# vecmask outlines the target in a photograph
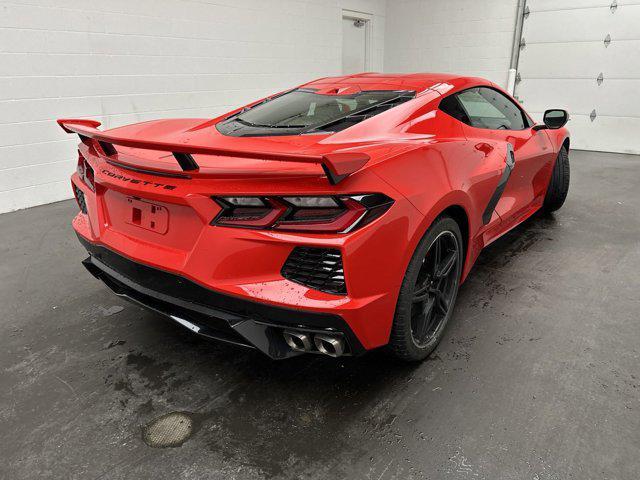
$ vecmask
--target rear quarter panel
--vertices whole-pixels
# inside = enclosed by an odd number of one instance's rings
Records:
[[[412,233],[403,258],[405,268],[418,243],[434,220],[445,210],[452,206],[459,206],[465,211],[468,221],[467,253],[463,275],[464,280],[484,244],[482,233],[500,221],[496,213],[490,225],[482,225],[482,214],[498,183],[504,169],[507,151],[505,142],[486,140],[467,140],[458,122],[437,109],[429,121],[438,125],[437,131],[449,133],[446,137],[440,136],[416,142],[414,149],[377,164],[373,171],[390,184],[409,200],[423,216]],[[427,125],[414,126],[415,130],[432,130]]]

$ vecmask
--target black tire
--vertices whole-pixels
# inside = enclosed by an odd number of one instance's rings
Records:
[[[542,208],[544,212],[549,213],[553,212],[561,208],[568,194],[570,179],[570,171],[569,158],[567,149],[563,146],[559,151],[545,197]]]
[[[464,256],[464,245],[460,228],[455,220],[447,216],[437,218],[420,241],[410,261],[401,286],[393,322],[388,348],[398,358],[408,361],[419,361],[425,359],[436,347],[442,338],[446,326],[452,315],[458,291]],[[454,243],[458,246],[455,255],[455,263],[447,275],[445,287],[452,287],[451,295],[448,301],[443,301],[433,293],[435,281],[445,282],[444,277],[438,281],[436,272],[444,272],[444,267],[439,270],[437,257],[443,266],[454,257],[452,248]],[[437,321],[438,325],[433,327],[433,331],[422,332],[430,327],[417,323],[421,319],[420,314],[427,315],[425,322]],[[427,295],[423,305],[416,303],[417,299]],[[425,313],[430,301],[432,311]],[[426,335],[420,340],[415,339],[419,335]],[[434,295],[434,300],[428,300],[430,295]],[[444,313],[444,305],[449,305]],[[440,255],[434,249],[439,249]]]

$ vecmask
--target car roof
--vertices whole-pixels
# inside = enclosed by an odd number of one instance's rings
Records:
[[[334,88],[341,89],[355,86],[361,90],[412,90],[418,92],[428,89],[440,84],[445,83],[452,85],[454,89],[475,84],[480,85],[492,85],[488,80],[480,78],[441,73],[412,73],[400,74],[367,72],[353,75],[321,78],[302,85],[302,87],[323,90]]]

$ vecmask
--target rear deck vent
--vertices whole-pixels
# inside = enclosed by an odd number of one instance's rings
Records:
[[[88,214],[87,209],[85,197],[84,193],[77,186],[73,185],[75,196],[80,209],[83,214]]]
[[[281,271],[282,276],[291,281],[323,292],[341,295],[347,295],[342,259],[340,251],[336,249],[305,247],[296,247],[289,256]]]

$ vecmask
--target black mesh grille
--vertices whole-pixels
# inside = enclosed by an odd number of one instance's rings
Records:
[[[336,249],[332,249],[305,247],[296,247],[289,256],[281,271],[282,276],[287,279],[311,288],[325,292],[342,295],[346,294],[343,265],[340,251]]]
[[[84,194],[79,188],[74,185],[73,187],[75,192],[76,198],[79,206],[82,213],[87,214],[87,209],[86,202]]]

